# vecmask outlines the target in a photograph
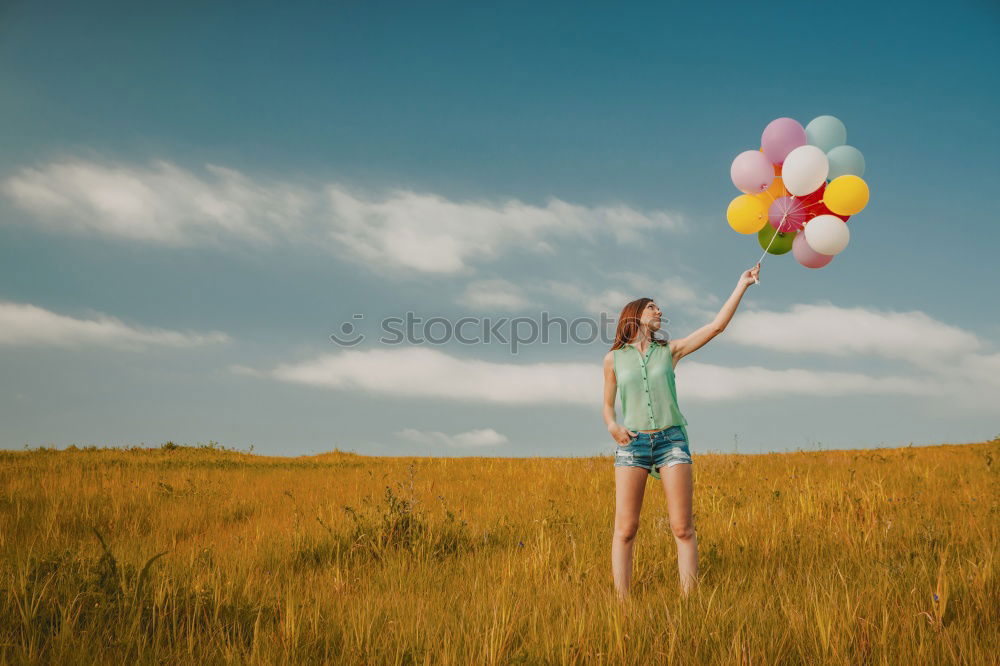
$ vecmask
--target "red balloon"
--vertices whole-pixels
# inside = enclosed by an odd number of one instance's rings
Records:
[[[826,187],[826,183],[824,181],[814,192],[798,197],[807,203],[812,203],[816,201],[822,201],[825,191]]]
[[[836,214],[828,209],[823,200],[827,183],[823,183],[818,189],[811,193],[800,197],[795,197],[801,204],[806,215],[807,221],[820,215],[833,215],[845,221],[846,222],[850,216]]]

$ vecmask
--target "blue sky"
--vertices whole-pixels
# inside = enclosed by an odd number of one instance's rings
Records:
[[[998,179],[995,67],[1000,60],[1000,8],[986,1],[954,3],[948,10],[841,2],[835,11],[795,2],[708,10],[694,3],[517,5],[325,3],[134,6],[128,3],[7,3],[0,13],[0,386],[0,447],[217,442],[289,456],[339,448],[384,455],[593,455],[614,449],[599,409],[601,342],[529,344],[513,355],[506,344],[385,345],[378,342],[378,320],[411,312],[424,317],[595,317],[641,295],[656,298],[677,337],[707,322],[761,252],[754,237],[737,235],[725,222],[725,207],[736,194],[727,170],[736,153],[758,147],[761,129],[775,117],[838,116],[866,158],[871,204],[850,221],[850,246],[823,270],[805,270],[789,255],[769,257],[728,330],[678,365],[679,404],[688,419],[692,450],[774,451],[977,441],[1000,433],[1000,319],[996,302],[998,228],[992,183]],[[366,341],[347,350],[328,339],[346,321],[357,321]]]

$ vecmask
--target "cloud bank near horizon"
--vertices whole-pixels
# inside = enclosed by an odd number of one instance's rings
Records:
[[[843,308],[828,303],[795,305],[787,312],[756,310],[738,316],[723,334],[733,344],[802,355],[877,358],[903,363],[902,372],[882,375],[859,372],[752,366],[730,367],[683,359],[676,368],[681,401],[715,401],[774,396],[812,395],[821,396],[875,395],[943,396],[969,406],[985,406],[1000,398],[1000,353],[986,352],[987,343],[973,333],[936,320],[922,312],[887,312],[866,308]],[[603,380],[599,363],[505,363],[460,357],[437,349],[419,347],[359,349],[321,355],[294,363],[283,363],[269,371],[232,368],[236,372],[269,377],[281,381],[331,389],[356,389],[376,394],[512,405],[545,403],[593,406],[600,403]]]

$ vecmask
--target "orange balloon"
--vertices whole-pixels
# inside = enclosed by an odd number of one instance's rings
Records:
[[[781,166],[774,166],[775,177],[770,186],[762,192],[753,196],[757,197],[767,208],[778,198],[791,195],[784,186],[781,176]]]

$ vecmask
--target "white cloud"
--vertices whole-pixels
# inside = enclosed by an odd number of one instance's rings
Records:
[[[965,406],[984,407],[1000,403],[1000,354],[986,351],[987,342],[971,332],[935,319],[921,311],[896,312],[860,307],[846,308],[827,303],[794,305],[788,312],[756,311],[738,313],[721,338],[734,343],[790,353],[808,353],[839,357],[866,356],[902,361],[926,374],[921,380],[928,388],[928,393]]]
[[[691,314],[714,316],[715,312],[710,312],[702,308],[702,304],[716,304],[719,300],[717,296],[702,292],[680,277],[651,277],[647,275],[627,272],[606,273],[607,281],[614,286],[595,290],[579,283],[551,280],[541,282],[536,288],[560,299],[578,304],[588,313],[608,313],[616,317],[626,303],[641,297],[653,298],[668,317],[675,311]]]
[[[726,400],[751,400],[762,397],[784,395],[839,396],[861,394],[934,395],[938,390],[921,379],[889,376],[878,377],[857,373],[789,369],[775,370],[757,366],[729,367],[682,360],[677,367],[678,400],[688,399],[703,401]]]
[[[162,160],[155,161],[148,167],[109,166],[76,160],[51,163],[40,169],[23,169],[3,183],[2,190],[16,205],[34,215],[36,223],[49,231],[91,233],[170,246],[182,246],[235,239],[267,243],[280,233],[297,229],[310,202],[310,194],[289,184],[256,182],[231,169],[208,164],[205,169],[211,178],[203,178]]]
[[[524,364],[501,363],[454,357],[439,350],[419,347],[392,349],[349,350],[293,364],[283,364],[273,370],[271,376],[279,380],[338,389],[358,389],[377,394],[439,398],[451,400],[511,404],[561,403],[585,404],[600,400],[599,386],[595,391],[593,379],[595,368],[592,364],[576,363],[546,363]]]
[[[422,444],[438,444],[453,448],[463,448],[486,447],[506,443],[509,439],[504,435],[491,428],[485,429],[478,429],[450,435],[437,431],[424,431],[408,428],[397,432],[396,435],[410,441]]]
[[[376,394],[514,405],[537,404],[576,404],[599,411],[603,393],[603,377],[600,363],[502,363],[459,358],[435,349],[410,347],[397,349],[350,350],[292,364],[279,365],[269,375],[282,381],[336,389],[365,391]],[[774,370],[755,366],[731,368],[685,360],[677,366],[679,402],[748,399],[779,395],[811,395],[828,396],[866,394],[933,395],[940,389],[919,378],[897,377],[874,377],[859,373],[817,371],[798,369]]]
[[[827,303],[814,304],[796,304],[787,312],[760,311],[738,312],[723,335],[728,342],[792,353],[811,353],[844,357],[862,354],[907,361],[918,366],[928,368],[942,365],[942,357],[957,358],[978,351],[985,345],[975,334],[937,320],[920,311],[898,312],[859,307],[846,308]]]
[[[585,288],[578,282],[569,282],[554,280],[545,280],[538,284],[539,288],[563,300],[580,303],[585,303],[591,296],[592,291]]]
[[[202,334],[128,325],[116,318],[101,314],[92,319],[80,319],[58,314],[34,305],[0,301],[0,346],[44,346],[73,347],[93,345],[135,350],[150,346],[178,347],[182,348],[230,341],[229,336],[221,332]]]
[[[946,364],[941,371],[944,375],[951,374],[958,378],[963,378],[973,382],[991,385],[1000,389],[1000,352],[992,354],[968,354],[961,358],[954,365]]]
[[[598,293],[591,295],[583,301],[583,308],[590,313],[596,313],[605,312],[617,317],[625,304],[639,297],[633,291],[627,292],[621,290],[611,289],[606,289]]]
[[[124,239],[173,246],[242,241],[261,243],[288,242],[321,246],[345,259],[363,263],[377,272],[451,274],[466,270],[476,261],[491,260],[512,249],[552,254],[554,239],[579,239],[592,243],[609,236],[622,244],[640,244],[654,231],[680,231],[683,227],[679,215],[663,211],[642,212],[621,204],[586,207],[551,198],[541,207],[517,201],[455,201],[430,193],[394,190],[382,197],[352,192],[338,183],[321,187],[251,178],[231,169],[207,164],[205,177],[158,159],[148,167],[104,165],[80,160],[65,160],[34,169],[23,169],[2,184],[2,191],[17,205],[33,215],[37,224],[50,231],[101,234]]]
[[[520,287],[507,280],[501,279],[492,279],[490,280],[482,280],[469,283],[463,293],[459,298],[459,302],[464,305],[481,310],[503,309],[508,310],[516,310],[534,305],[536,305],[524,295]]]
[[[963,407],[978,409],[985,408],[995,413],[997,405],[1000,405],[1000,353],[985,354],[971,353],[955,359],[942,358],[933,369],[938,376],[933,382],[938,395],[949,402],[957,402]]]
[[[629,300],[643,296],[647,296],[657,301],[661,308],[666,309],[676,305],[698,304],[706,301],[714,303],[720,301],[714,294],[702,293],[691,284],[678,276],[661,277],[657,274],[666,270],[662,266],[651,265],[650,270],[655,274],[628,272],[611,272],[607,274],[609,278],[628,284],[631,291],[643,292]]]

